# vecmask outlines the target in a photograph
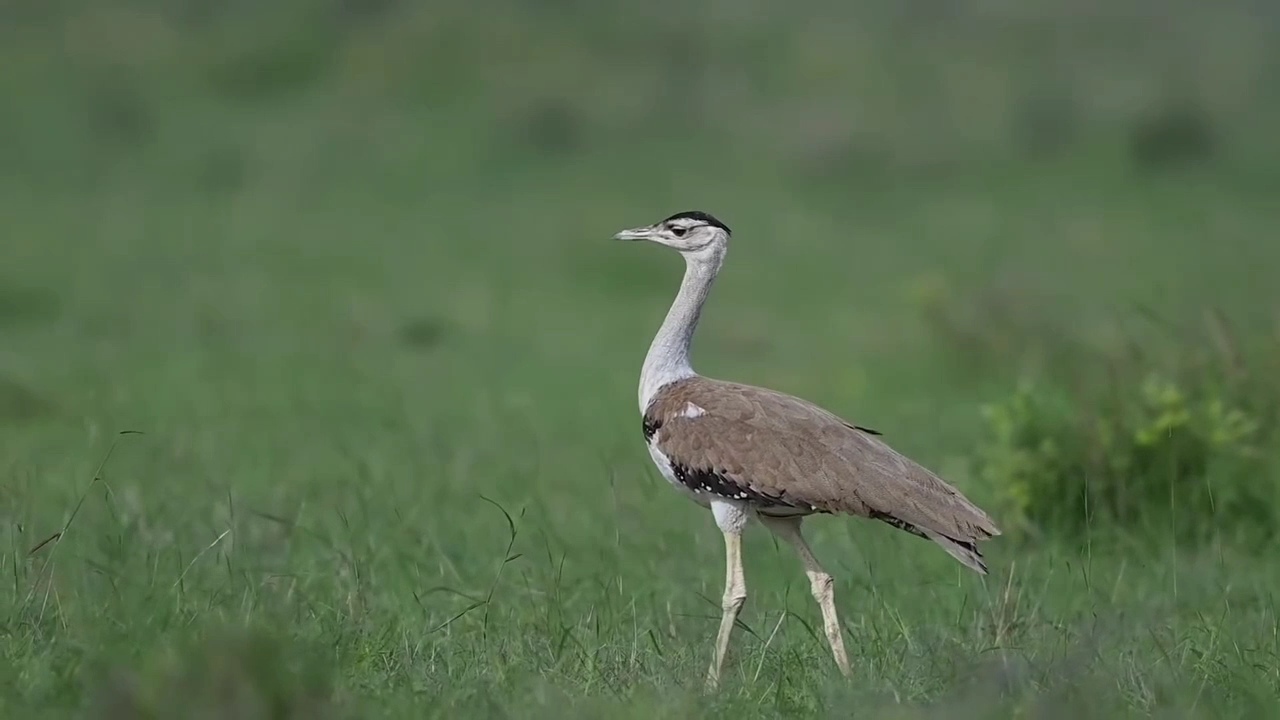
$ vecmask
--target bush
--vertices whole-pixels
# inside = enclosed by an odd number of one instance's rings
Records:
[[[1273,383],[1242,370],[1228,371],[1228,364],[1210,362],[1197,350],[1210,345],[1198,343],[1161,356],[1180,360],[1174,371],[1157,370],[1148,362],[1113,361],[1102,382],[1084,383],[1073,392],[1041,383],[1023,382],[1009,397],[984,407],[985,432],[972,459],[976,477],[996,495],[1002,524],[1015,536],[1033,537],[1044,534],[1080,538],[1089,530],[1149,528],[1183,542],[1200,542],[1227,533],[1252,537],[1275,535],[1280,523],[1274,469],[1260,449],[1275,441],[1277,396]]]

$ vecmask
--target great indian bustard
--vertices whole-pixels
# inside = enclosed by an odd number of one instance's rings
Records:
[[[810,581],[811,591],[821,610],[825,634],[839,670],[848,676],[850,669],[833,597],[833,580],[814,556],[801,533],[802,518],[815,513],[841,513],[873,518],[934,542],[966,566],[984,575],[987,570],[976,542],[1001,534],[987,514],[933,473],[890,448],[873,430],[850,423],[807,401],[772,390],[699,376],[691,367],[689,347],[704,304],[726,254],[731,229],[715,217],[699,210],[678,213],[653,225],[620,231],[614,239],[651,241],[675,249],[683,255],[687,267],[679,291],[644,360],[638,389],[643,432],[652,460],[670,483],[712,512],[726,543],[726,574],[720,627],[707,679],[711,686],[718,685],[731,632],[747,596],[741,557],[741,534],[752,516],[795,549]]]

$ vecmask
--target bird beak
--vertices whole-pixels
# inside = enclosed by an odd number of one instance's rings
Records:
[[[613,239],[626,241],[647,240],[652,238],[653,230],[652,226],[636,228],[623,230],[614,235]]]

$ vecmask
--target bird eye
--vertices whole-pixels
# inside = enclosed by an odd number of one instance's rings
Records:
[[[687,232],[687,228],[680,226],[671,226],[670,231],[677,237],[681,237],[685,236]]]

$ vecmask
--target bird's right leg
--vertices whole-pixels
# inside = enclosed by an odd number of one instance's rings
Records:
[[[841,625],[839,621],[834,602],[833,579],[820,565],[801,534],[801,517],[769,517],[760,515],[761,522],[777,536],[791,545],[799,556],[811,585],[811,592],[820,608],[823,619],[824,631],[832,651],[835,662],[843,675],[849,676],[851,671],[843,641]]]
[[[723,534],[725,545],[726,575],[722,600],[722,616],[717,637],[714,657],[708,670],[707,685],[712,688],[718,686],[732,630],[746,598],[746,588],[741,554],[742,534],[748,518],[748,510],[742,504],[716,500],[710,504],[717,523]]]
[[[725,531],[724,535],[726,556],[726,576],[722,601],[722,616],[717,637],[714,657],[707,676],[707,685],[713,688],[718,686],[732,630],[746,598],[746,589],[741,554],[741,533]]]

